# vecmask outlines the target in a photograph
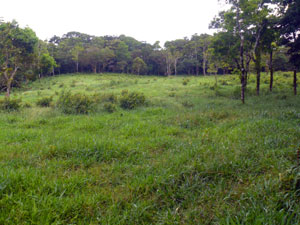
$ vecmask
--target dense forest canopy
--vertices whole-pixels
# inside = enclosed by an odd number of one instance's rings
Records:
[[[18,86],[22,82],[36,79],[45,76],[69,73],[101,73],[105,72],[124,73],[131,73],[147,75],[158,75],[165,76],[181,74],[194,75],[221,74],[236,73],[240,75],[242,88],[241,93],[242,101],[244,101],[244,91],[247,85],[247,77],[250,72],[255,72],[257,77],[257,95],[259,95],[260,83],[260,75],[262,71],[270,72],[270,91],[272,91],[272,80],[274,70],[288,71],[293,70],[295,74],[294,88],[296,94],[296,73],[299,68],[299,0],[294,0],[229,0],[224,2],[231,7],[227,10],[219,13],[211,23],[209,27],[218,31],[214,35],[204,34],[195,34],[190,37],[166,42],[162,47],[159,42],[151,44],[123,35],[117,36],[94,36],[78,32],[69,32],[60,37],[55,36],[45,41],[39,40],[30,28],[20,28],[16,21],[8,22],[1,21],[0,30],[1,89],[6,91],[8,97],[12,86]]]

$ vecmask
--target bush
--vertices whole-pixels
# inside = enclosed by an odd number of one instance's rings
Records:
[[[143,93],[134,92],[130,93],[128,93],[126,94],[123,90],[122,93],[122,97],[120,99],[120,104],[121,108],[126,109],[133,109],[138,106],[144,105],[146,100],[146,99]]]
[[[112,93],[107,93],[109,94],[105,94],[100,97],[102,102],[104,102],[117,103],[117,97],[116,95]]]
[[[188,84],[190,80],[188,79],[184,79],[182,84],[185,85],[187,85]]]
[[[123,89],[125,90],[122,90],[121,95],[124,96],[129,94],[127,93],[129,93],[127,89]]]
[[[10,111],[15,111],[19,110],[19,109],[21,106],[21,99],[13,99],[6,97],[4,99],[0,99],[0,108],[1,110]]]
[[[188,101],[185,101],[181,104],[186,108],[190,108],[194,107],[194,104],[192,102]]]
[[[95,102],[92,97],[82,94],[78,93],[76,94],[72,94],[69,92],[62,92],[59,97],[58,102],[57,100],[56,107],[59,109],[64,113],[69,114],[85,114],[89,113],[93,111],[95,107]]]
[[[169,97],[175,97],[175,92],[171,92],[170,94],[169,92]]]
[[[116,105],[112,103],[108,102],[109,103],[105,103],[104,106],[104,110],[110,113],[114,113],[112,112],[116,111]]]
[[[50,97],[46,97],[42,98],[37,101],[36,105],[42,107],[50,107],[50,106],[52,102],[52,96]]]
[[[23,104],[23,108],[31,108],[33,106],[29,103],[27,102]]]

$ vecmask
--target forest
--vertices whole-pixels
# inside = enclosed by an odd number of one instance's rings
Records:
[[[190,37],[166,42],[162,48],[159,42],[152,44],[141,42],[125,35],[96,37],[78,32],[69,32],[61,37],[55,36],[49,40],[43,41],[38,39],[35,34],[29,27],[19,28],[17,21],[7,22],[2,21],[0,29],[1,63],[1,82],[2,90],[6,90],[8,96],[12,86],[20,86],[22,82],[53,75],[71,73],[102,73],[109,72],[167,76],[180,74],[197,75],[225,74],[232,73],[239,74],[241,78],[241,88],[243,93],[247,85],[247,73],[255,72],[257,79],[257,92],[259,96],[260,76],[261,71],[270,72],[270,91],[272,91],[273,71],[295,71],[294,89],[296,94],[296,73],[299,68],[299,18],[298,14],[299,6],[297,1],[263,0],[265,1],[228,1],[232,6],[229,10],[220,12],[210,24],[210,28],[218,31],[214,35],[204,34],[195,34]],[[242,101],[245,101],[242,93]]]
[[[16,20],[8,21],[0,20],[0,224],[238,224],[300,224],[300,106],[297,75],[300,68],[300,0],[221,0],[227,6],[208,25],[214,34],[201,33],[179,39],[150,44],[125,35],[113,36],[96,36],[74,31],[42,41],[30,27],[21,27]]]

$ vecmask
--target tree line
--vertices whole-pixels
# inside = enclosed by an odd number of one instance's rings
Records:
[[[55,36],[45,41],[39,40],[35,33],[29,27],[21,28],[16,21],[8,22],[0,21],[0,87],[9,97],[12,86],[19,86],[23,81],[27,82],[41,77],[69,73],[102,73],[107,72],[165,76],[181,74],[197,75],[239,73],[241,81],[241,101],[245,102],[245,91],[250,72],[256,72],[256,92],[259,96],[260,88],[260,75],[262,71],[270,72],[270,92],[273,87],[273,71],[294,71],[294,93],[297,94],[297,73],[300,63],[299,55],[300,43],[299,39],[300,13],[300,0],[223,0],[231,7],[227,10],[220,12],[210,24],[210,28],[217,31],[214,35],[202,34],[166,42],[163,47],[157,42],[153,44],[146,43],[124,35],[116,36],[94,36],[77,32],[70,32],[60,37]]]

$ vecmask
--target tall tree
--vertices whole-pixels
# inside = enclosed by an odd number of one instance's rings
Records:
[[[286,45],[289,48],[288,53],[290,56],[290,63],[293,65],[294,69],[294,81],[293,79],[294,94],[297,95],[297,70],[299,70],[300,66],[300,39],[299,35],[300,29],[300,1],[298,0],[287,0],[282,2],[283,8],[283,15],[280,21],[280,26],[281,34],[283,35],[282,39],[283,39],[282,43]]]
[[[34,56],[34,52],[36,48],[38,40],[35,33],[31,29],[27,27],[23,29],[19,27],[18,23],[15,21],[4,23],[0,23],[0,64],[1,74],[3,74],[6,84],[6,96],[9,97],[10,95],[12,83],[13,82],[17,72],[19,70],[24,66],[24,62],[33,62]]]
[[[139,76],[141,72],[146,69],[147,65],[146,64],[141,58],[137,57],[133,60],[132,70],[138,74]]]

